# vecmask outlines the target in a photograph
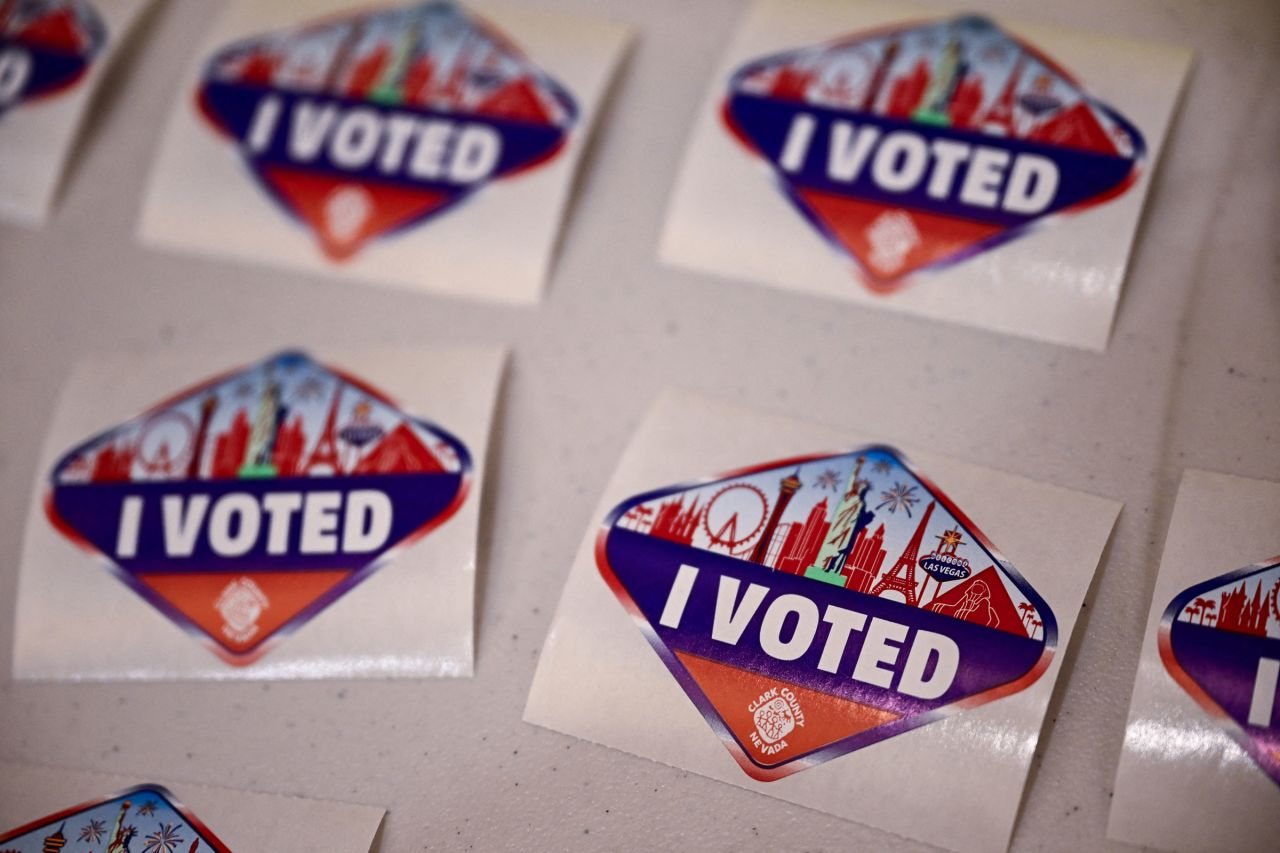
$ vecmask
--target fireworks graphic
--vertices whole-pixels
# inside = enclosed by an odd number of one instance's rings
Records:
[[[173,853],[183,841],[175,825],[166,823],[153,833],[145,837],[142,853]]]
[[[139,805],[137,809],[137,814],[140,816],[149,816],[155,813],[156,805],[154,801],[148,801]]]
[[[105,822],[100,820],[90,820],[90,822],[82,828],[78,837],[78,841],[82,842],[95,843],[100,842],[105,833]]]
[[[893,488],[881,492],[880,496],[882,500],[875,509],[887,508],[890,513],[895,513],[899,509],[903,509],[908,517],[911,517],[911,510],[920,500],[915,493],[917,488],[915,485],[908,485],[897,481]]]
[[[317,376],[311,375],[303,380],[299,385],[296,391],[297,398],[301,401],[316,399],[320,398],[324,389],[324,385]]]
[[[826,469],[818,475],[815,481],[815,485],[820,488],[835,491],[837,490],[839,481],[839,475],[837,471],[833,469]]]
[[[874,462],[873,467],[874,472],[881,474],[889,474],[892,469],[891,463],[886,459],[881,458]]]

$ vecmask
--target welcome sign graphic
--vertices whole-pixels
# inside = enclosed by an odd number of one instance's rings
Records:
[[[892,292],[913,272],[957,262],[1020,235],[1048,217],[1080,211],[1120,195],[1135,182],[1146,150],[1141,132],[1117,112],[1088,93],[1071,74],[1042,53],[980,16],[962,16],[938,21],[886,28],[751,61],[732,74],[722,116],[729,130],[754,154],[768,162],[782,192],[821,234],[857,262],[872,290]]]
[[[1164,613],[1159,634],[1160,657],[1171,675],[1207,712],[1217,720],[1273,781],[1280,785],[1280,719],[1277,714],[1277,700],[1280,696],[1280,556],[1195,585],[1176,596]]]
[[[182,628],[205,638],[226,662],[244,666],[266,653],[270,642],[301,626],[385,564],[396,550],[443,524],[461,506],[469,487],[471,463],[466,447],[442,428],[406,413],[369,383],[289,351],[204,382],[71,449],[55,465],[45,506],[56,529],[90,552],[102,556],[120,579]]]
[[[598,569],[669,669],[748,775],[766,782],[1029,687],[1046,670],[1057,644],[1057,625],[1050,607],[950,500],[889,446],[870,446],[847,452],[774,461],[707,480],[648,492],[626,501],[609,513],[595,548]]]
[[[156,785],[141,785],[102,799],[81,804],[0,834],[0,848],[6,853],[57,853],[63,849],[127,853],[131,850],[139,850],[143,853],[230,853],[229,849],[196,817],[188,811],[163,787]]]
[[[313,231],[326,257],[337,262],[351,257],[369,241],[408,229],[452,208],[493,180],[512,177],[547,161],[559,153],[578,117],[577,105],[567,90],[527,59],[510,40],[491,25],[450,2],[433,2],[325,20],[316,24],[239,41],[220,50],[207,62],[198,93],[199,108],[214,127],[230,138],[253,175],[283,209]]]
[[[79,81],[106,42],[106,27],[93,6],[85,0],[0,0],[0,118],[9,109],[23,102],[54,95],[69,88]]]

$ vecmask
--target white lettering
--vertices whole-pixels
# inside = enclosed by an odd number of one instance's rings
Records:
[[[182,496],[163,496],[161,505],[166,555],[170,557],[184,557],[193,554],[197,537],[209,506],[210,500],[209,495],[195,495],[189,500],[184,511]]]
[[[268,554],[283,554],[287,552],[291,519],[292,515],[302,507],[302,496],[298,493],[273,493],[264,496],[262,504],[269,517],[267,548]]]
[[[831,625],[818,665],[819,669],[833,674],[838,671],[851,631],[862,631],[866,622],[865,614],[829,604],[823,616],[823,620]]]
[[[681,565],[674,580],[662,613],[658,623],[669,628],[678,628],[699,570],[695,567],[688,565]]]
[[[805,113],[798,113],[794,118],[789,128],[779,161],[779,165],[784,171],[795,172],[801,168],[807,155],[817,123],[813,116]]]
[[[6,106],[14,102],[23,91],[30,77],[32,66],[30,54],[25,50],[14,47],[0,51],[0,106]]]
[[[388,174],[400,171],[402,167],[409,144],[417,131],[418,125],[414,118],[397,114],[388,118],[386,125],[386,140],[379,161],[379,170]]]
[[[317,158],[338,116],[337,106],[331,104],[321,108],[309,102],[302,101],[295,105],[292,125],[288,145],[289,157],[294,160],[306,162]]]
[[[877,150],[872,165],[872,176],[878,187],[893,192],[905,192],[918,185],[928,164],[928,149],[920,135],[901,131],[896,131],[887,135]]]
[[[925,630],[919,630],[913,639],[898,687],[899,692],[922,699],[935,699],[943,695],[950,687],[958,670],[959,658],[959,648],[952,639],[944,635]],[[924,674],[931,656],[936,659],[931,678],[925,679]]]
[[[261,512],[257,501],[252,495],[245,493],[231,493],[221,497],[213,506],[208,527],[209,544],[214,553],[224,557],[242,556],[252,548],[257,539],[261,523]]]
[[[419,125],[418,139],[413,156],[409,165],[409,173],[414,177],[426,179],[435,179],[442,173],[444,158],[452,125],[441,121],[429,121]]]
[[[732,645],[737,644],[768,592],[768,588],[754,583],[749,585],[740,602],[737,600],[740,583],[737,578],[721,576],[717,594],[717,600],[713,618],[712,639]]]
[[[894,665],[901,650],[901,645],[891,645],[890,642],[900,644],[907,637],[908,629],[905,625],[878,618],[873,618],[866,633],[866,638],[860,652],[852,675],[853,679],[884,688],[890,688],[894,674],[893,670],[884,668],[880,664]]]
[[[384,492],[367,490],[353,490],[347,498],[343,527],[342,550],[347,553],[366,553],[378,550],[387,540],[391,531],[393,512],[391,501]]]
[[[275,95],[270,95],[259,101],[246,140],[247,148],[256,153],[261,152],[269,146],[274,134],[282,108],[281,99]]]
[[[122,558],[131,558],[136,556],[139,530],[143,506],[143,500],[141,496],[126,496],[122,503],[118,531],[116,550],[116,556]]]
[[[362,168],[370,162],[381,141],[382,121],[376,112],[367,108],[356,108],[345,114],[334,132],[330,148],[330,155],[335,165],[345,169],[354,170]]]
[[[970,157],[971,145],[942,138],[933,139],[930,148],[934,157],[934,166],[926,190],[929,196],[938,199],[946,199],[950,194],[958,165]]]
[[[497,163],[501,150],[501,140],[496,131],[484,125],[475,124],[466,126],[458,133],[449,167],[449,178],[452,182],[460,184],[472,183],[487,177],[493,170]]]
[[[338,539],[336,532],[339,522],[338,510],[342,502],[341,492],[329,491],[312,493],[307,496],[303,512],[300,548],[303,553],[336,553],[338,546]]]
[[[995,148],[978,147],[974,153],[961,188],[959,199],[963,203],[978,207],[993,208],[999,203],[999,186],[1009,159],[1008,152]]]
[[[1258,665],[1248,716],[1248,723],[1254,726],[1270,728],[1278,682],[1280,684],[1280,659],[1260,658]]]
[[[1018,214],[1034,214],[1043,211],[1052,202],[1058,188],[1059,174],[1056,166],[1050,159],[1034,154],[1021,154],[1014,161],[1007,185],[1003,202],[1004,209]]]
[[[819,621],[819,612],[816,604],[808,598],[794,594],[784,594],[777,597],[769,606],[762,621],[760,637],[761,646],[766,653],[778,660],[790,661],[799,658],[807,651],[815,636]],[[787,617],[795,613],[797,621],[789,640],[782,640],[782,633]]]
[[[847,121],[835,121],[832,126],[830,147],[828,159],[828,173],[832,180],[852,182],[858,178],[862,171],[871,151],[880,137],[880,129],[873,126],[864,126],[855,132],[854,125]]]

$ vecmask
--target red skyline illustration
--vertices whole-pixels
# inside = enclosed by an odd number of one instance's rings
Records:
[[[957,81],[946,105],[946,113],[952,127],[1116,156],[1120,154],[1117,143],[1088,103],[1082,100],[1064,108],[1046,94],[1052,82],[1046,74],[1038,74],[1029,80],[1025,78],[1025,57],[1020,55],[999,94],[987,110],[981,110],[987,96],[982,73],[964,72]],[[927,58],[919,58],[909,69],[892,71],[900,50],[897,41],[891,40],[874,70],[859,109],[910,122],[919,109],[934,78],[935,70]],[[818,82],[817,70],[789,65],[778,68],[768,88],[769,96],[785,100],[806,101]],[[1027,123],[1020,128],[1016,119],[1020,106]],[[881,92],[886,92],[880,105]]]
[[[731,481],[717,487],[713,496],[682,494],[634,506],[619,519],[620,526],[679,544],[720,552],[753,562],[767,569],[821,581],[875,597],[895,594],[908,606],[916,607],[1035,640],[1044,626],[1036,607],[1028,601],[1015,602],[994,563],[970,577],[968,560],[956,551],[966,541],[957,523],[938,536],[939,547],[925,555],[921,546],[934,518],[937,501],[931,501],[915,523],[913,534],[887,570],[886,526],[891,510],[878,523],[864,518],[853,534],[850,519],[866,511],[862,498],[870,484],[860,476],[861,458],[840,503],[833,510],[829,494],[817,493],[802,521],[779,522],[781,517],[802,487],[798,472],[779,478],[776,495],[765,499],[759,539],[716,541],[714,534],[722,519],[708,526],[707,519],[720,494],[737,489],[760,490],[748,480]],[[908,512],[915,498],[901,499],[912,492],[903,484],[891,493]],[[753,526],[734,512],[723,525]],[[929,574],[940,569],[954,571],[953,576]],[[703,545],[692,545],[701,530]],[[835,548],[840,553],[835,557],[823,557]]]
[[[427,445],[405,419],[386,432],[368,422],[368,403],[357,403],[353,422],[339,431],[337,424],[339,402],[345,386],[336,385],[324,426],[313,446],[302,415],[297,412],[288,418],[286,409],[276,401],[276,426],[265,441],[275,477],[309,476],[314,474],[355,475],[447,472],[439,454]],[[255,415],[249,404],[238,406],[226,429],[210,432],[209,425],[218,397],[210,394],[201,405],[201,417],[187,445],[176,452],[163,440],[148,461],[140,458],[141,437],[145,429],[104,444],[67,467],[66,474],[93,483],[127,482],[134,479],[134,470],[139,464],[149,473],[172,478],[183,472],[188,479],[200,479],[202,468],[206,479],[233,479],[243,476],[251,452]],[[339,450],[339,441],[355,448],[356,458],[344,465]]]

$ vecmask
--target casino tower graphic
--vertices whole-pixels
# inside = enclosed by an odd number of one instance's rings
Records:
[[[71,449],[54,466],[46,509],[54,527],[90,553],[104,557],[113,573],[179,625],[213,642],[213,651],[233,666],[253,663],[276,640],[296,629],[385,564],[395,550],[445,523],[461,505],[469,489],[470,457],[464,444],[441,427],[405,412],[370,384],[296,352],[285,352],[196,386]],[[187,544],[178,544],[186,526]]]
[[[876,446],[769,463],[707,480],[660,489],[626,500],[608,516],[596,544],[596,561],[602,577],[746,773],[767,782],[1029,686],[1046,670],[1057,643],[1057,624],[1049,606],[952,501],[890,447]],[[862,650],[875,644],[900,668],[892,673],[867,665]],[[936,655],[915,647],[922,639],[937,643]]]
[[[1134,183],[1146,150],[1141,132],[1122,115],[1088,93],[1074,76],[1051,58],[982,16],[967,15],[887,27],[749,61],[733,73],[721,112],[727,129],[752,153],[769,161],[780,191],[833,246],[857,262],[864,283],[877,292],[892,292],[913,272],[943,268],[1020,235],[1053,215],[1077,212],[1120,195]]]

